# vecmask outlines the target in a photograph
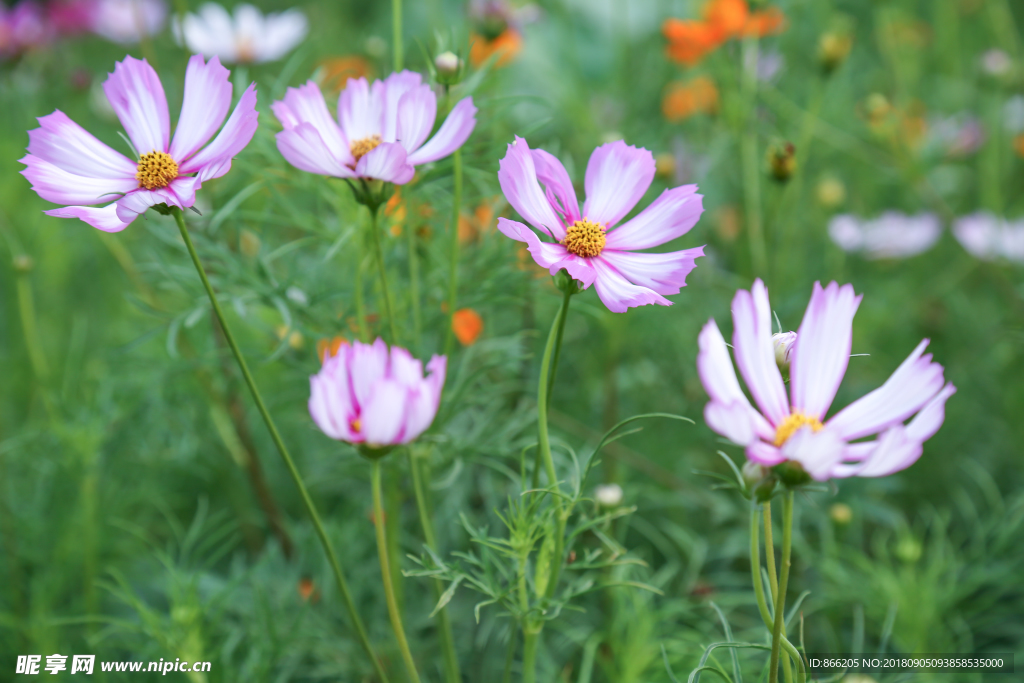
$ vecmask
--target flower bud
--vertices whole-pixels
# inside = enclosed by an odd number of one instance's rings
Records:
[[[445,85],[453,85],[459,82],[462,75],[464,63],[457,55],[450,51],[445,51],[435,57],[434,64],[437,81]]]
[[[842,503],[834,503],[829,509],[829,516],[834,523],[839,526],[847,526],[852,520],[853,512],[849,505]]]
[[[771,470],[758,463],[748,460],[744,465],[741,471],[743,478],[748,490],[758,501],[763,502],[769,500],[775,488],[776,480]]]
[[[831,177],[821,179],[816,188],[816,194],[818,202],[826,209],[832,209],[844,204],[846,197],[846,189],[844,184],[838,179]]]
[[[832,32],[827,32],[820,37],[818,47],[818,57],[821,68],[826,75],[830,75],[834,71],[844,62],[852,48],[852,40],[849,35]]]
[[[623,491],[620,485],[613,483],[596,487],[595,492],[595,498],[600,506],[608,508],[614,508],[621,504],[623,497]]]
[[[796,171],[797,167],[797,161],[795,155],[795,147],[791,142],[775,143],[769,147],[767,154],[769,167],[772,177],[776,180],[782,182],[788,181]]]
[[[28,273],[34,268],[34,261],[31,256],[24,254],[20,254],[13,259],[13,266],[16,272],[21,273]]]
[[[677,167],[675,156],[671,153],[665,152],[659,154],[655,157],[656,171],[656,176],[663,178],[673,178]]]
[[[793,349],[797,339],[797,333],[792,331],[787,332],[772,334],[772,340],[776,362],[780,370],[784,372],[788,371],[790,365]]]
[[[239,239],[241,252],[248,257],[253,257],[257,256],[261,248],[261,241],[258,235],[247,229],[243,229]]]

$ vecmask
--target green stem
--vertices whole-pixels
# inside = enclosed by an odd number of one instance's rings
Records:
[[[773,620],[767,604],[761,575],[759,541],[759,528],[758,507],[752,507],[751,518],[751,543],[750,548],[752,581],[758,606],[764,625],[771,631],[774,627]],[[784,635],[781,639],[781,644],[789,656],[799,663],[798,682],[804,683],[805,677],[804,663],[797,649]]]
[[[764,522],[765,534],[766,566],[768,572],[771,596],[773,603],[777,600],[778,592],[778,585],[775,561],[771,507],[770,501],[764,502]]]
[[[42,349],[37,328],[33,293],[28,273],[18,272],[16,286],[17,290],[19,309],[26,346],[33,372],[39,382],[45,383],[49,375],[49,367]]]
[[[355,275],[356,279],[354,296],[356,309],[358,332],[362,343],[370,343],[370,332],[366,315],[365,302],[363,283],[364,276],[363,271],[365,256],[365,243],[362,235],[357,235],[357,241],[358,245],[357,254],[357,263],[355,271]]]
[[[401,0],[392,0],[393,28],[393,39],[394,71],[401,71],[403,68],[403,53],[402,30],[402,9]]]
[[[522,679],[523,683],[535,683],[536,679],[536,661],[537,643],[540,632],[530,627],[524,626],[523,659],[523,664]]]
[[[769,683],[778,683],[778,670],[785,605],[790,569],[793,515],[794,495],[793,491],[787,491],[783,498],[783,535],[782,564],[777,597],[775,603],[774,623],[769,674]]]
[[[370,229],[372,236],[380,280],[381,290],[385,312],[388,322],[390,334],[390,344],[395,345],[399,343],[390,295],[388,287],[387,277],[377,218],[378,214],[376,209],[370,209],[371,219]]]
[[[438,548],[431,518],[419,460],[414,454],[412,445],[408,449],[409,464],[413,482],[413,486],[424,538],[428,547],[436,553]],[[459,683],[462,679],[448,612],[446,606],[440,609],[437,613],[441,642],[444,652],[447,680],[451,683]],[[434,585],[436,594],[439,600],[442,593],[442,584],[440,580],[435,580]]]
[[[506,650],[505,664],[502,679],[502,683],[511,683],[512,666],[514,661],[514,657],[518,638],[518,628],[510,628],[509,639]]]
[[[558,325],[557,334],[551,367],[550,375],[548,380],[547,397],[547,402],[550,404],[557,372],[565,326],[568,315],[563,314],[560,318]],[[572,295],[570,290],[564,293],[563,307],[567,310],[569,297]]]
[[[448,305],[449,323],[445,345],[445,354],[450,357],[454,343],[454,316],[456,311],[457,295],[459,254],[460,246],[458,236],[458,228],[461,206],[463,176],[461,158],[461,149],[456,149],[452,156],[453,162],[453,201],[450,234],[450,265],[448,289]]]
[[[388,549],[381,482],[381,466],[379,458],[372,460],[371,481],[375,527],[379,558],[388,611],[397,642],[410,680],[414,683],[421,683],[405,634],[392,582]]]
[[[744,199],[747,228],[752,268],[756,276],[767,278],[767,257],[760,208],[760,175],[757,148],[756,118],[755,113],[757,81],[756,76],[756,60],[758,45],[756,37],[747,37],[743,43],[741,90],[747,116],[742,128],[741,141]]]
[[[226,319],[200,260],[185,223],[181,208],[173,207],[171,210],[191,258],[210,300],[225,337],[262,418],[283,460],[299,491],[307,511],[330,563],[345,605],[362,646],[369,657],[380,680],[386,682],[388,678],[372,648],[362,621],[357,612],[336,554],[323,526],[314,504],[264,402]]]
[[[415,350],[419,345],[422,325],[420,305],[420,282],[419,265],[416,241],[416,236],[412,221],[407,218],[403,228],[406,232],[409,266],[410,294],[413,319],[413,346]]]

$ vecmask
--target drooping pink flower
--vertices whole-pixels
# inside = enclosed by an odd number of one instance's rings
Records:
[[[301,42],[307,33],[308,25],[305,15],[295,8],[279,13],[264,14],[251,4],[241,4],[234,7],[233,16],[221,5],[210,2],[201,6],[196,14],[187,13],[181,21],[175,20],[173,26],[175,37],[192,51],[209,57],[216,56],[226,63],[262,63],[281,59]]]
[[[910,257],[928,250],[938,241],[942,231],[940,220],[935,214],[925,213],[911,216],[895,211],[885,211],[877,219],[865,220],[849,215],[837,215],[830,220],[828,231],[832,241],[845,251],[863,253],[868,259],[897,259]]]
[[[625,312],[628,308],[648,304],[672,305],[664,296],[679,293],[698,256],[703,256],[703,247],[668,253],[641,253],[636,250],[659,246],[688,232],[695,225],[704,209],[695,184],[668,189],[644,210],[617,228],[618,222],[638,204],[654,178],[656,167],[651,152],[617,141],[597,147],[591,156],[585,174],[586,200],[581,211],[569,175],[558,159],[544,150],[531,150],[524,139],[517,137],[501,161],[498,176],[503,193],[511,205],[532,226],[555,242],[542,241],[528,225],[499,217],[498,228],[504,235],[526,244],[535,261],[553,275],[564,269],[585,288],[593,284],[602,302],[613,312]]]
[[[312,80],[297,88],[289,88],[283,101],[274,102],[271,108],[285,129],[276,135],[278,148],[287,161],[300,170],[333,177],[377,179],[397,184],[407,183],[414,177],[414,167],[449,156],[466,141],[474,129],[476,109],[470,96],[458,102],[433,138],[427,140],[435,122],[437,106],[436,96],[418,73],[402,71],[390,75],[387,79],[369,84],[365,78],[349,79],[339,98],[337,121],[330,115],[319,87]]]
[[[216,57],[205,63],[201,55],[190,58],[185,78],[183,103],[174,136],[171,140],[169,112],[164,91],[156,72],[146,61],[127,57],[117,64],[103,86],[108,99],[140,158],[135,162],[101,142],[60,111],[39,118],[40,127],[29,131],[28,155],[19,160],[28,167],[21,171],[41,198],[66,207],[44,212],[57,217],[78,218],[105,232],[119,232],[149,208],[161,204],[183,208],[192,207],[202,182],[223,176],[231,167],[232,158],[249,143],[257,127],[255,82],[248,87],[224,125],[233,97],[229,74]],[[102,207],[93,206],[117,200]]]
[[[924,339],[883,385],[825,419],[848,366],[852,341],[852,321],[862,296],[856,296],[852,286],[832,283],[824,289],[816,282],[792,350],[789,395],[777,364],[771,329],[771,312],[767,291],[762,281],[756,280],[751,291],[739,290],[732,301],[734,328],[732,344],[736,363],[758,408],[752,406],[739,385],[726,344],[713,318],[699,333],[698,374],[711,399],[703,411],[709,428],[746,449],[748,460],[770,467],[788,461],[797,463],[816,481],[853,476],[874,477],[887,475],[910,466],[921,456],[923,442],[935,434],[944,420],[944,403],[957,389],[944,381],[943,368],[923,352],[929,341]],[[877,434],[876,440],[861,440]]]
[[[387,346],[379,337],[373,344],[354,343],[341,345],[334,356],[326,352],[321,370],[311,377],[310,413],[317,426],[330,438],[377,448],[409,443],[431,426],[438,409],[446,372],[446,357],[434,355],[427,365],[428,375],[424,377],[422,363],[403,348]]]

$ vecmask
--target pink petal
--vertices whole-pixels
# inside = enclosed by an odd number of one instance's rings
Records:
[[[145,59],[141,60],[128,56],[121,62],[116,63],[114,73],[108,75],[103,87],[107,97],[117,116],[140,155],[155,151],[167,152],[169,137],[169,114],[165,93],[156,72]]]
[[[413,441],[429,427],[435,418],[440,402],[440,396],[444,381],[446,365],[446,359],[442,356],[435,355],[427,365],[431,375],[425,380],[421,380],[415,390],[411,392],[407,406],[406,430],[403,436],[405,442]]]
[[[308,123],[316,129],[333,156],[342,164],[354,164],[350,149],[351,139],[345,137],[344,133],[328,110],[323,96],[317,84],[309,80],[305,85],[295,88],[289,88],[283,101],[275,102],[272,106],[273,112],[287,130],[298,126],[303,123]]]
[[[636,216],[617,228],[608,232],[606,245],[607,249],[636,250],[650,248],[666,243],[688,232],[698,221],[703,211],[702,195],[696,193],[697,185],[688,185],[665,190],[656,200]]]
[[[205,64],[202,55],[195,55],[189,59],[185,78],[183,104],[170,147],[169,153],[179,164],[187,159],[208,142],[224,121],[232,101],[232,86],[229,80],[229,71],[221,65],[217,56]]]
[[[138,182],[134,177],[117,179],[88,177],[74,174],[64,170],[56,165],[29,154],[19,160],[27,167],[20,172],[32,185],[32,189],[42,198],[53,203],[65,205],[87,205],[103,203],[118,199],[119,196],[138,187]]]
[[[405,184],[413,178],[415,171],[414,167],[407,162],[407,153],[400,143],[382,143],[362,157],[356,165],[356,176],[373,178],[397,184]]]
[[[405,433],[409,390],[395,380],[379,379],[371,387],[367,401],[361,413],[362,431],[367,443],[376,446],[392,445],[406,442]]]
[[[884,431],[877,440],[872,442],[875,446],[859,466],[852,468],[845,466],[839,469],[848,476],[877,477],[889,475],[910,466],[919,458],[923,451],[923,442],[912,438],[907,433],[907,428],[901,424],[897,424]]]
[[[375,382],[385,377],[389,358],[389,351],[387,345],[382,339],[378,338],[373,344],[354,343],[349,347],[344,347],[349,355],[346,359],[350,374],[350,388],[354,405],[364,408],[369,397],[371,388]]]
[[[345,89],[339,95],[338,114],[342,132],[349,144],[376,135],[384,135],[383,117],[385,84],[376,80],[371,88],[365,78],[348,79]]]
[[[518,222],[503,218],[498,218],[498,228],[500,232],[517,241],[524,242],[528,245],[528,250],[537,264],[547,269],[564,260],[568,254],[564,246],[556,243],[542,242],[528,226]]]
[[[195,201],[195,192],[201,185],[200,178],[183,176],[174,180],[166,187],[154,190],[148,190],[140,188],[127,194],[116,202],[117,217],[128,224],[149,208],[158,204],[165,204],[182,208],[187,208],[193,205]]]
[[[627,145],[621,140],[597,147],[590,157],[585,177],[586,200],[583,213],[585,218],[604,224],[610,228],[629,212],[641,199],[653,180],[656,171],[653,155],[648,150]]]
[[[297,126],[280,132],[276,136],[277,146],[281,154],[291,165],[306,172],[337,177],[352,177],[356,174],[349,168],[341,163],[327,146],[315,127],[309,123],[302,123]]]
[[[776,363],[772,335],[771,310],[766,287],[758,278],[754,283],[751,291],[738,290],[732,302],[732,309],[734,324],[733,345],[737,366],[762,413],[777,427],[790,413],[789,404],[780,371]]]
[[[945,416],[944,406],[949,397],[956,393],[956,386],[948,384],[930,400],[906,427],[908,437],[923,442],[931,438],[943,424]]]
[[[554,156],[543,150],[531,150],[538,180],[545,186],[547,200],[560,215],[565,225],[570,225],[581,218],[577,197],[571,181],[562,163]]]
[[[258,113],[255,108],[257,98],[254,82],[245,91],[221,131],[212,142],[180,166],[181,172],[186,173],[196,172],[202,181],[220,177],[230,171],[232,158],[243,150],[252,139],[258,125]]]
[[[30,141],[27,149],[31,155],[55,165],[69,173],[90,178],[131,179],[133,183],[138,164],[101,142],[60,111],[38,118],[41,127],[28,131]]]
[[[780,449],[771,444],[761,441],[756,441],[745,448],[745,454],[748,460],[769,467],[782,463],[786,460]]]
[[[605,249],[600,257],[610,263],[631,282],[648,288],[662,295],[677,295],[686,284],[685,278],[696,266],[695,259],[703,255],[703,246],[693,249],[660,254],[646,253],[637,253]]]
[[[704,412],[705,421],[709,428],[740,446],[747,446],[757,441],[750,415],[749,405],[744,405],[740,402],[735,402],[728,404],[711,401],[705,405]]]
[[[380,132],[383,141],[390,142],[401,141],[399,120],[403,106],[401,102],[403,98],[408,92],[419,89],[423,81],[420,73],[404,70],[390,74],[383,82],[382,93],[383,108],[382,119],[383,128]],[[424,86],[430,94],[434,114],[436,117],[436,97],[428,86]],[[431,125],[424,135],[424,140],[433,124],[432,116]],[[407,150],[412,150],[416,148],[405,145]]]
[[[558,240],[564,239],[566,233],[554,209],[539,186],[533,157],[526,141],[517,136],[514,142],[508,145],[506,156],[500,161],[498,176],[502,192],[513,208],[533,226]]]
[[[310,378],[311,393],[309,403],[309,410],[312,418],[319,428],[329,437],[350,442],[363,441],[363,436],[351,429],[352,420],[358,417],[355,407],[350,403],[347,385],[347,373],[343,365],[329,372],[327,362],[320,373]]]
[[[755,435],[763,439],[770,440],[774,438],[775,431],[762,415],[753,409],[740,387],[724,340],[714,320],[709,320],[702,329],[698,338],[699,351],[697,358],[698,373],[705,390],[714,402],[727,406],[743,405],[746,415],[745,421],[750,423]]]
[[[930,401],[943,386],[943,366],[931,361],[931,354],[923,355],[928,339],[922,341],[882,386],[857,400],[836,414],[829,422],[829,426],[846,439],[851,440],[878,433],[895,424],[901,423]]]
[[[649,304],[672,305],[672,302],[650,289],[632,284],[616,270],[614,266],[601,258],[597,257],[589,260],[597,273],[597,277],[595,281],[595,288],[601,301],[613,312],[625,312],[628,308]]]
[[[549,268],[550,275],[556,275],[560,270],[565,269],[572,278],[582,283],[582,288],[585,289],[592,285],[597,277],[597,273],[593,264],[593,259],[582,257],[566,252],[560,260],[552,264]]]
[[[450,155],[464,144],[474,130],[477,110],[473,103],[472,98],[468,97],[457,103],[435,135],[425,144],[410,155],[410,163],[414,165],[420,165],[441,159]]]
[[[405,92],[399,104],[397,115],[397,136],[396,141],[400,143],[410,155],[423,144],[433,127],[436,115],[436,97],[428,85],[420,85]],[[388,96],[392,95],[389,89]]]
[[[798,338],[792,353],[791,374],[791,392],[793,408],[823,420],[833,400],[847,368],[852,344],[852,320],[862,297],[855,295],[852,285],[840,286],[833,281],[824,291],[817,281],[814,285],[811,299],[798,332]]]
[[[99,208],[79,206],[71,206],[45,211],[44,213],[50,216],[65,218],[78,218],[95,228],[107,232],[118,232],[125,229],[130,222],[123,222],[118,218],[115,204],[111,204],[105,207]]]
[[[781,448],[782,455],[788,460],[800,463],[808,474],[817,481],[824,481],[830,478],[833,468],[841,462],[846,444],[840,437],[831,430],[827,428],[815,432],[809,426],[805,426],[794,433]]]

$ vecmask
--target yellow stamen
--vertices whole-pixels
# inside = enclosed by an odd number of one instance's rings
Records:
[[[377,147],[382,141],[380,135],[376,134],[357,140],[351,143],[350,149],[353,156],[357,162],[365,155]]]
[[[584,257],[595,257],[601,254],[606,244],[605,230],[603,226],[586,218],[574,222],[572,226],[568,227],[565,239],[562,242],[568,252]]]
[[[817,432],[823,429],[823,425],[819,419],[805,413],[799,411],[795,411],[784,419],[782,423],[778,426],[774,443],[777,446],[781,446],[787,441],[800,429],[806,426],[810,427],[812,431]]]
[[[167,152],[153,151],[142,155],[138,163],[136,177],[140,187],[150,190],[164,188],[179,175],[179,167],[172,157]]]
[[[350,422],[350,426],[353,431],[357,433],[361,432],[361,419],[356,418]]]

